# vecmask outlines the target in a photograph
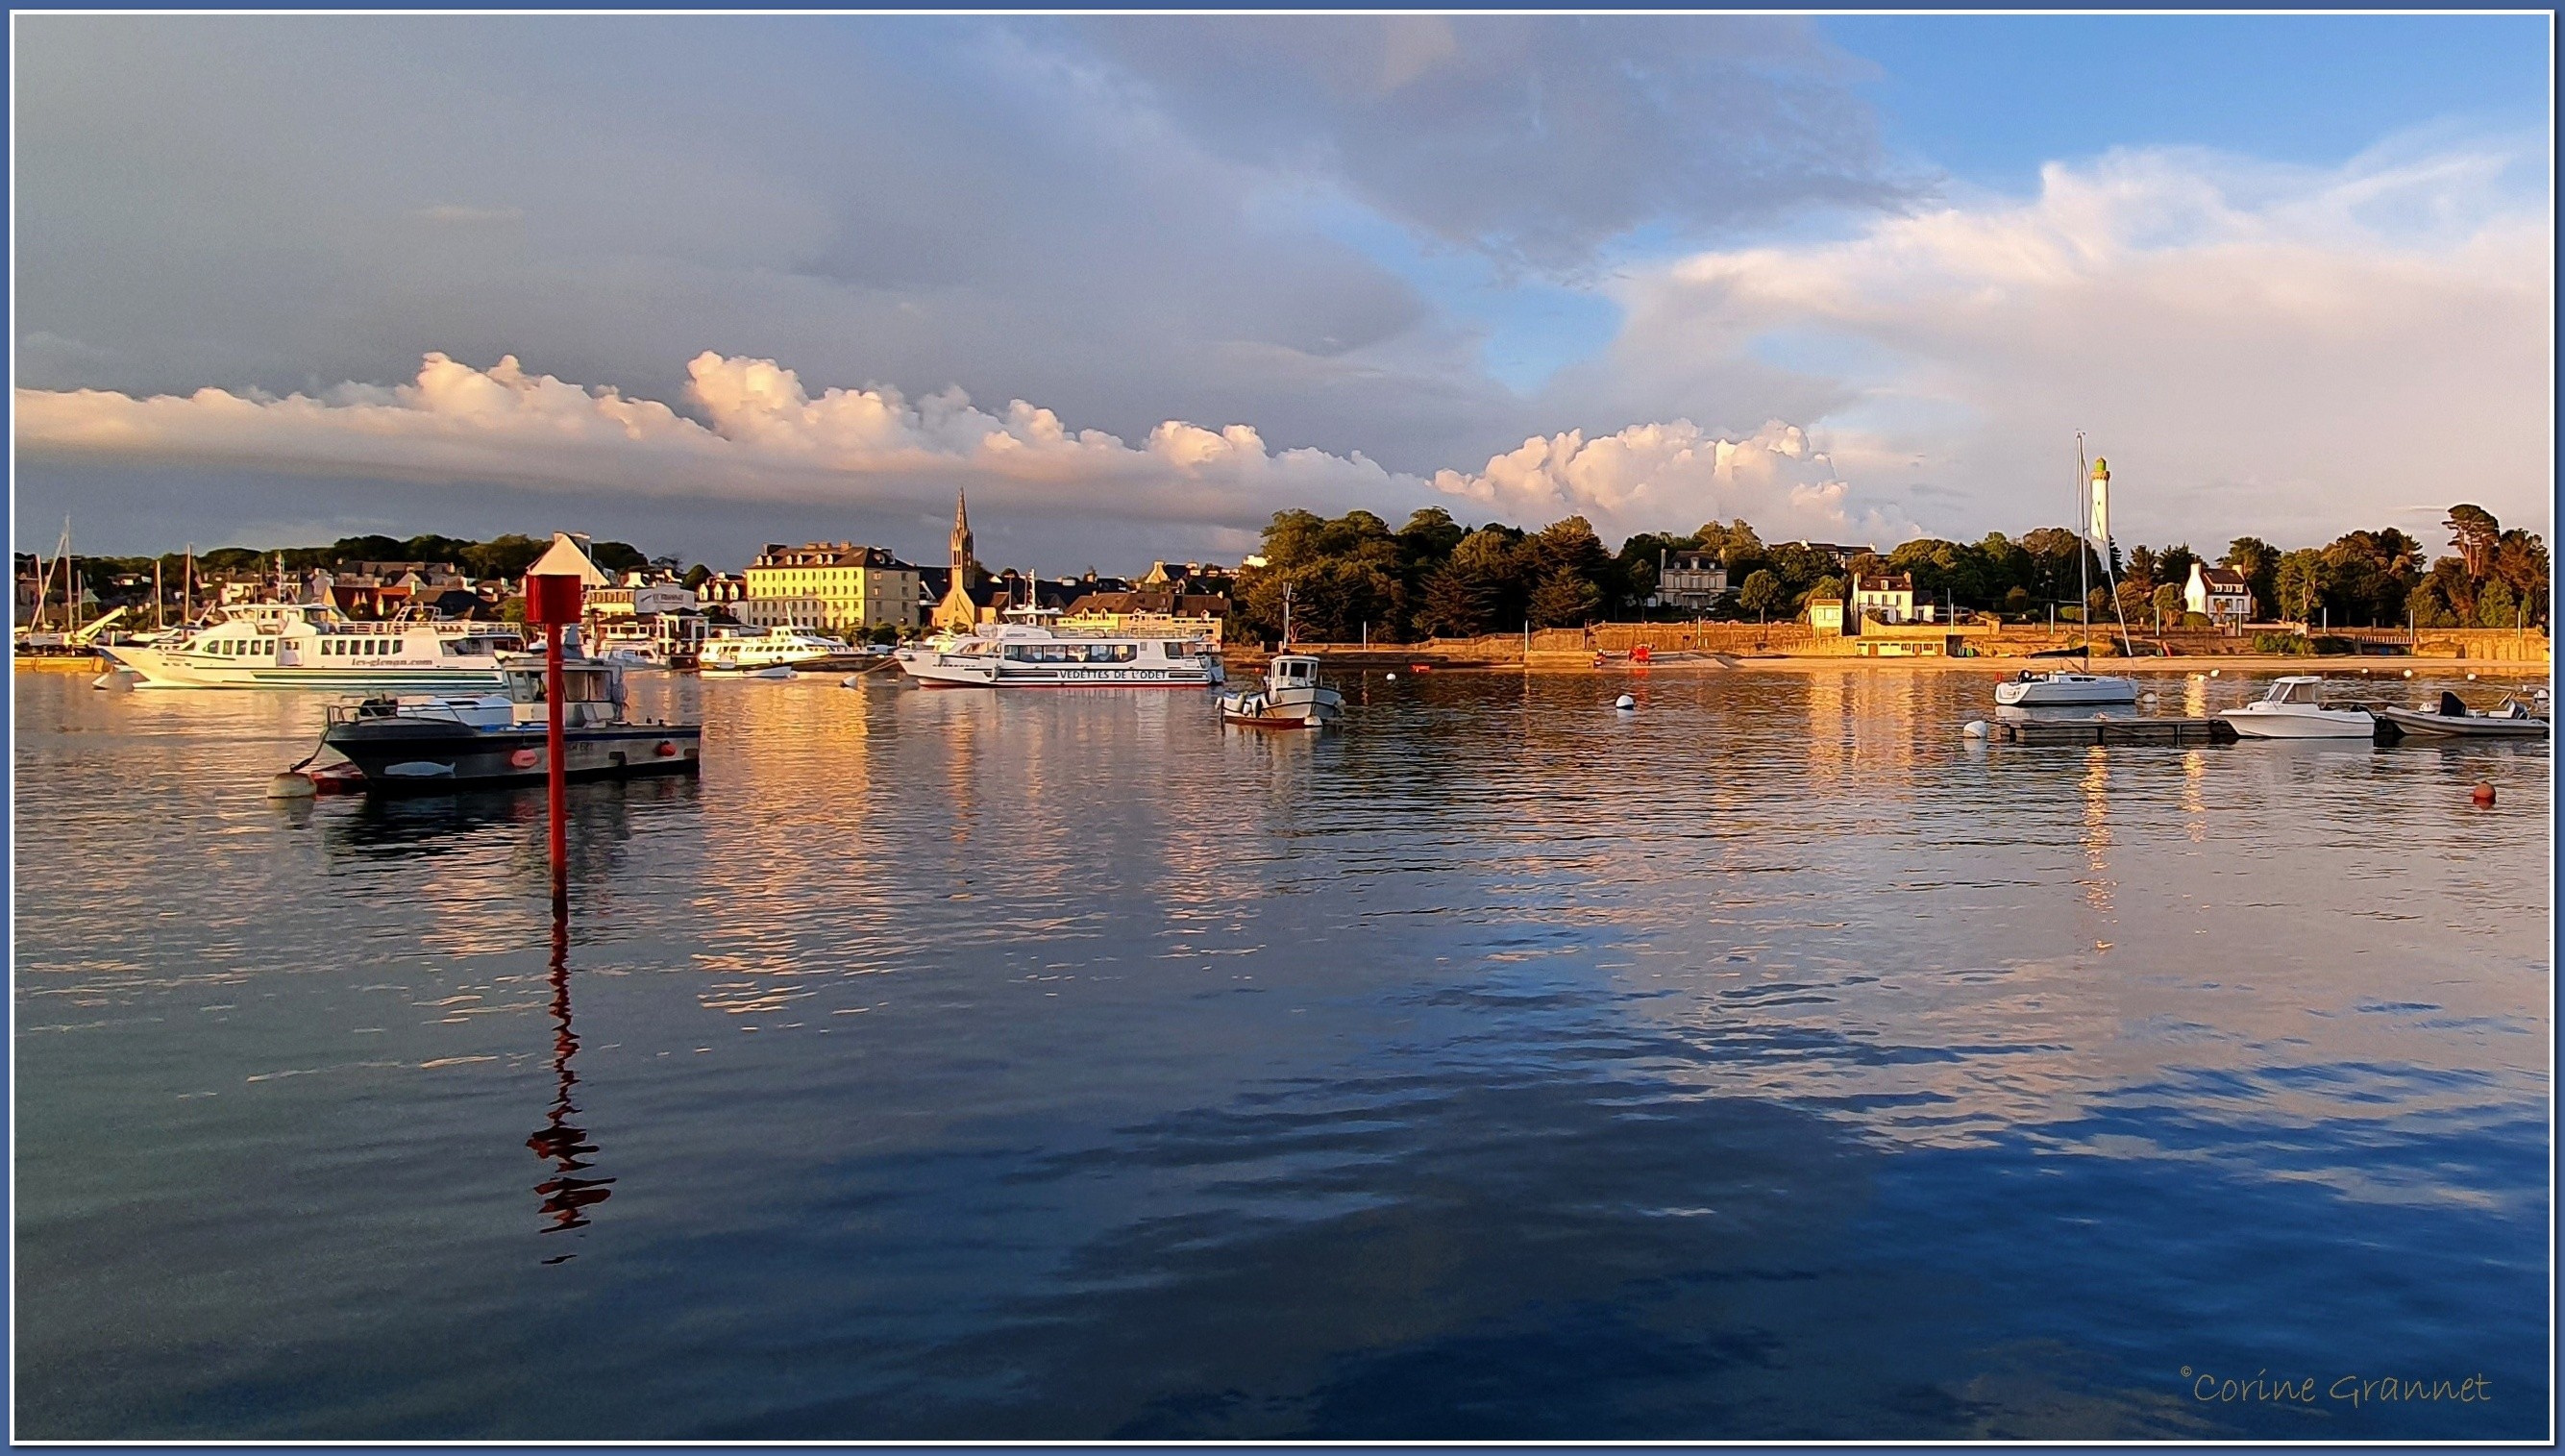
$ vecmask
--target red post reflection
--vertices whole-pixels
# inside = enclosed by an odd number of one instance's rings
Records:
[[[553,1162],[555,1175],[536,1185],[542,1211],[551,1221],[542,1231],[549,1234],[587,1226],[584,1210],[609,1198],[612,1179],[578,1176],[593,1166],[587,1159],[598,1151],[583,1129],[569,1120],[580,1111],[573,1097],[578,1078],[571,1065],[580,1046],[572,1025],[569,972],[567,962],[569,941],[566,905],[556,899],[553,919],[550,976],[553,994],[550,1008],[554,1023],[553,1065],[557,1092],[544,1127],[531,1134],[526,1143],[539,1157]],[[574,1255],[566,1252],[543,1261],[548,1264],[564,1263]]]

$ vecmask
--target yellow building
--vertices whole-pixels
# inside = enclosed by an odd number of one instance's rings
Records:
[[[884,626],[907,631],[918,624],[919,573],[885,549],[841,543],[812,543],[797,547],[768,545],[745,572],[745,594],[736,609],[744,622],[803,625],[842,633],[860,633]]]

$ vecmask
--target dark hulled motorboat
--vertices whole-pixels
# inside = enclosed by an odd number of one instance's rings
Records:
[[[548,778],[546,669],[539,657],[506,662],[503,693],[476,695],[386,695],[330,708],[322,746],[346,757],[373,792],[428,791],[543,783]],[[575,780],[699,773],[702,725],[630,720],[626,717],[621,667],[609,661],[582,657],[563,662],[565,777]]]

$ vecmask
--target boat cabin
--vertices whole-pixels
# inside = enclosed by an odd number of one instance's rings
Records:
[[[2310,676],[2293,676],[2277,679],[2260,701],[2267,703],[2304,705],[2313,707],[2322,706],[2320,691],[2321,678]]]
[[[1314,657],[1294,654],[1276,656],[1270,664],[1267,678],[1270,685],[1279,687],[1311,685],[1317,681],[1318,660]]]
[[[609,724],[618,718],[624,698],[622,675],[617,664],[593,659],[563,662],[564,727]],[[508,698],[519,707],[519,720],[545,721],[548,717],[547,711],[525,712],[525,707],[540,707],[547,702],[547,669],[542,662],[512,662],[502,671]]]

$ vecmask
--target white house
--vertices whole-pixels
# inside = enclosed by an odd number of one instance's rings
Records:
[[[2253,615],[2254,602],[2244,575],[2228,568],[2207,567],[2195,560],[2184,592],[2187,610],[2209,616],[2216,625],[2247,622]]]
[[[1911,578],[1907,575],[1861,575],[1854,579],[1850,608],[1855,621],[1874,614],[1885,623],[1932,622],[1935,618],[1935,607],[1929,600],[1919,605],[1916,600]]]

